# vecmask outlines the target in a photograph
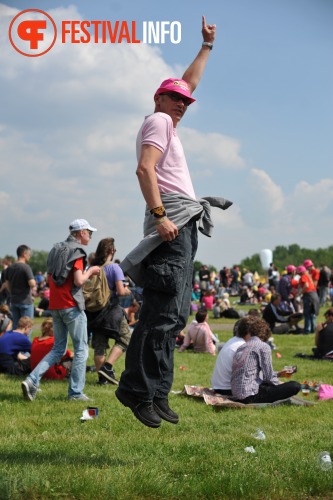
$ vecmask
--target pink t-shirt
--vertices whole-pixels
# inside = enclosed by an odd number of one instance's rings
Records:
[[[207,295],[209,296],[203,296],[202,301],[202,302],[207,310],[212,310],[212,309],[214,302],[214,295]]]
[[[164,113],[158,112],[146,117],[137,137],[137,157],[139,161],[141,150],[141,145],[145,144],[153,146],[160,150],[163,154],[160,160],[156,166],[157,179],[160,193],[182,193],[194,199],[196,198],[182,145],[178,137],[170,116]]]
[[[210,328],[207,322],[199,323],[194,319],[190,324],[186,333],[183,345],[179,348],[179,352],[181,352],[190,345],[191,341],[193,344],[193,348],[194,352],[207,352],[215,356],[215,347],[212,338],[212,333]]]

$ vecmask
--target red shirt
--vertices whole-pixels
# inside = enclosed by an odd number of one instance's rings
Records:
[[[62,286],[57,286],[53,281],[51,276],[49,275],[50,295],[49,310],[59,309],[66,309],[78,306],[77,305],[73,297],[71,292],[73,287],[74,277],[74,272],[78,270],[84,271],[84,263],[83,256],[75,261],[72,269],[70,272],[68,277],[65,282]]]
[[[320,276],[320,273],[318,269],[314,268],[310,271],[310,274],[312,278],[313,282],[317,282],[317,284]]]
[[[44,357],[45,355],[49,353],[52,348],[54,344],[54,338],[50,337],[46,338],[37,337],[33,339],[31,350],[31,355],[30,359],[31,369],[33,370]],[[54,365],[48,369],[43,376],[43,378],[52,379],[65,379],[67,372],[66,367],[58,365]],[[71,351],[67,350],[65,354],[62,359],[72,357]]]
[[[302,289],[304,290],[303,293],[308,293],[314,291],[316,291],[316,287],[314,285],[311,276],[307,273],[305,273],[301,275],[299,282],[299,283]],[[304,287],[305,283],[309,284],[308,285],[305,289]]]

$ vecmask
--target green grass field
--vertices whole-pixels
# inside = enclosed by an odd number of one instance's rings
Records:
[[[51,498],[74,499],[140,499],[217,498],[284,499],[333,498],[333,471],[322,471],[317,464],[317,455],[326,449],[333,457],[333,430],[332,419],[333,401],[321,402],[312,407],[296,407],[284,406],[262,409],[215,409],[196,399],[177,394],[170,394],[170,405],[180,414],[180,423],[175,426],[164,421],[160,429],[149,429],[135,419],[130,410],[119,404],[114,395],[115,386],[97,386],[97,373],[88,373],[85,391],[99,409],[99,418],[81,423],[80,418],[87,404],[67,401],[67,382],[41,382],[41,391],[34,402],[23,401],[19,380],[0,374],[0,423],[1,429],[0,452],[0,499],[46,499]],[[274,369],[281,369],[284,365],[297,364],[298,370],[293,379],[300,381],[308,380],[333,384],[333,363],[325,361],[313,361],[294,358],[296,352],[310,353],[313,345],[313,335],[275,335],[277,350],[272,352]],[[180,391],[185,384],[209,386],[215,359],[211,355],[175,352],[175,376],[173,390]],[[233,321],[210,320],[211,327],[223,342],[232,335],[225,325]],[[251,435],[259,427],[266,433],[266,441],[256,441]],[[118,376],[125,364],[122,358],[116,366]],[[250,446],[255,448],[256,454],[245,453],[244,448]],[[311,393],[308,400],[317,401],[317,393]],[[38,333],[39,319],[34,333]],[[92,350],[88,362],[92,364]],[[281,354],[282,358],[276,358],[276,352]]]

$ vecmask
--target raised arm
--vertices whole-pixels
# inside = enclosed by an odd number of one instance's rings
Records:
[[[198,54],[194,60],[187,69],[182,77],[183,80],[187,82],[191,89],[191,93],[195,90],[201,78],[205,68],[211,50],[212,49],[208,46],[203,45],[200,50]],[[206,22],[205,16],[202,16],[202,30],[203,42],[209,43],[213,45],[215,39],[216,29],[216,25],[207,25]]]

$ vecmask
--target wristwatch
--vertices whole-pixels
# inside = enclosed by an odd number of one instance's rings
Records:
[[[213,47],[213,43],[207,42],[204,41],[202,44],[202,46],[206,46],[209,47],[209,48],[211,51]]]

